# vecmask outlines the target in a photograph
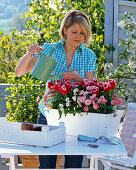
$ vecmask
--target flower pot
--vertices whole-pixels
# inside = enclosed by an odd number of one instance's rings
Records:
[[[119,127],[121,115],[122,115],[122,111],[120,110],[119,110],[114,113],[109,114],[97,113],[87,113],[89,114],[83,113],[81,117],[81,114],[77,114],[74,116],[70,114],[69,114],[66,116],[63,114],[61,118],[59,120],[59,114],[57,109],[50,109],[46,114],[47,121],[49,125],[58,125],[60,121],[61,122],[64,122],[66,127],[66,133],[69,135],[74,135],[76,136],[80,134],[94,137],[104,136],[109,137],[116,136]]]
[[[23,166],[23,168],[37,168],[38,170],[39,164],[39,156],[37,155],[21,155],[19,156],[22,162]]]
[[[31,123],[22,123],[21,126],[21,130],[33,130],[33,124]]]
[[[22,162],[23,166],[23,168],[38,168],[39,166],[39,156],[37,155],[21,155],[19,156]],[[21,130],[36,130],[33,128],[33,124],[31,123],[22,123],[21,126]]]

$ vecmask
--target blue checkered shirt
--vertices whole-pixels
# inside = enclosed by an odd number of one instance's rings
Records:
[[[85,47],[83,43],[81,43],[81,44],[74,52],[73,59],[69,68],[70,69],[81,69],[78,71],[76,71],[80,74],[81,78],[84,78],[84,74],[85,72],[89,72],[94,71],[95,73],[96,68],[96,64],[95,66],[96,60],[96,56],[94,52],[86,47]],[[48,55],[53,47],[54,45],[55,49],[54,52],[52,56],[52,57],[57,63],[54,69],[51,74],[52,75],[59,73],[64,72],[67,70],[66,61],[65,52],[63,47],[64,43],[64,41],[62,38],[59,42],[53,43],[46,43],[42,46],[43,50],[43,51],[40,52],[43,54]],[[43,102],[42,99],[39,105],[39,109],[45,117],[45,107],[43,106]],[[63,77],[64,76],[60,76],[55,78],[52,80],[62,79]],[[48,90],[48,89],[46,86],[46,89],[45,94]],[[46,84],[47,86],[47,83]]]

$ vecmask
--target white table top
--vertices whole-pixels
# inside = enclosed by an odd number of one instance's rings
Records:
[[[39,147],[27,146],[23,145],[9,144],[0,143],[0,155],[8,156],[17,155],[92,155],[98,157],[96,156],[109,155],[127,155],[126,151],[123,145],[121,140],[118,137],[117,141],[121,143],[117,145],[114,145],[104,144],[97,142],[93,144],[97,144],[100,146],[97,148],[92,148],[87,146],[88,143],[89,145],[89,142],[81,141],[77,141],[77,137],[71,136],[67,136],[66,142],[61,143],[56,145],[49,148]]]

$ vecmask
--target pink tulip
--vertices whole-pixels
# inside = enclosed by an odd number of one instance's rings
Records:
[[[102,96],[98,99],[97,103],[100,103],[105,104],[107,101],[104,96]]]
[[[100,100],[101,98],[102,100],[106,98],[104,96],[100,96]]]
[[[104,99],[102,100],[102,104],[105,104],[107,101],[108,100]]]
[[[97,103],[102,103],[102,99],[98,99]]]
[[[93,100],[91,98],[90,100],[90,104],[93,104]]]
[[[92,96],[92,100],[96,98],[95,97],[98,95],[94,94]]]

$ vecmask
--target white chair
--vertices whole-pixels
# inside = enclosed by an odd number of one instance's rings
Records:
[[[127,157],[119,156],[114,156],[116,155],[110,156],[104,156],[100,158],[96,159],[99,160],[104,164],[105,170],[110,170],[112,168],[116,168],[122,170],[132,170],[135,165],[136,167],[136,103],[129,103],[128,105],[127,112],[126,112],[124,120],[121,127],[119,131],[120,136],[125,147],[127,151],[128,155]]]

